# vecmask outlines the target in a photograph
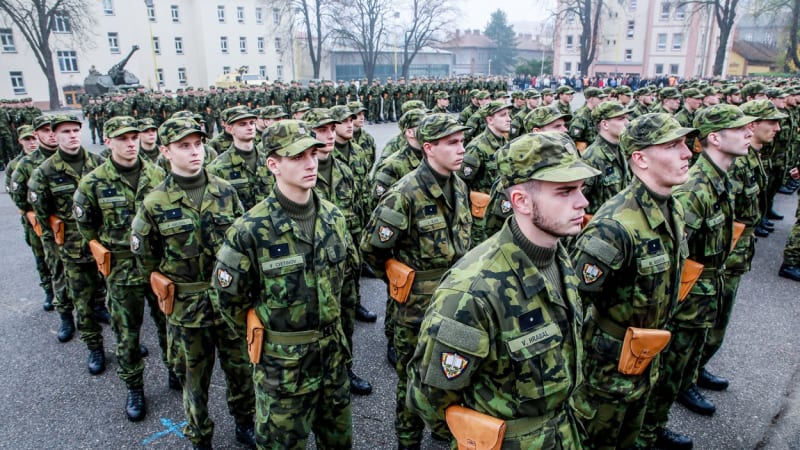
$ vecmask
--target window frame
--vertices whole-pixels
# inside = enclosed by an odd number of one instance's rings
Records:
[[[659,33],[657,34],[656,43],[656,51],[661,52],[665,51],[667,50],[668,42],[668,37],[667,33]],[[661,38],[663,35],[663,44]]]
[[[72,32],[70,16],[62,11],[60,12],[56,12],[53,17],[53,33],[64,34],[71,34]]]
[[[265,53],[265,38],[262,36],[258,36],[257,39],[257,51],[260,55],[261,54]]]
[[[27,90],[25,86],[23,72],[21,71],[9,71],[10,80],[11,84],[14,95],[23,95],[27,94]]]
[[[236,15],[237,23],[242,24],[246,23],[245,22],[245,11],[243,6],[237,6],[236,9]]]
[[[246,54],[247,52],[247,40],[246,36],[240,36],[239,39],[239,45],[240,53],[242,54]]]
[[[108,32],[107,34],[109,49],[112,54],[120,54],[119,33],[117,32]]]
[[[258,5],[255,9],[255,20],[257,24],[263,24],[263,7],[259,6]]]
[[[62,73],[79,73],[79,68],[77,55],[77,51],[73,50],[56,50],[57,61],[59,66],[59,71]]]
[[[14,40],[13,29],[11,28],[2,28],[0,31],[0,44],[2,47],[2,53],[16,53],[17,51],[16,44]]]
[[[174,4],[170,6],[170,12],[173,24],[174,23],[180,23],[180,17],[179,6],[175,4]]]
[[[103,11],[104,15],[109,16],[111,16],[115,15],[115,10],[113,2],[113,0],[103,0]]]
[[[229,45],[228,36],[220,36],[220,49],[221,53],[225,54],[229,54]]]
[[[217,15],[218,23],[226,23],[226,18],[225,5],[217,5]]]
[[[682,51],[683,47],[683,33],[673,33],[672,40],[672,44],[671,49],[674,51]],[[679,37],[679,42],[677,42],[677,47],[676,44],[676,37]]]
[[[187,84],[186,68],[184,67],[178,67],[177,71],[178,75],[178,81],[179,85],[187,85],[188,83]]]
[[[183,41],[182,37],[178,36],[177,35],[174,39],[174,43],[176,55],[183,55],[185,54],[185,50],[183,46]]]
[[[160,55],[161,53],[160,38],[157,36],[153,36],[151,42],[152,49],[153,51],[156,55]]]

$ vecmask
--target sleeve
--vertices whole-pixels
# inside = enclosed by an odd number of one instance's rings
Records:
[[[386,261],[392,257],[393,248],[401,236],[408,231],[409,222],[404,199],[398,191],[392,191],[385,196],[373,212],[364,230],[360,245],[364,260],[380,277],[384,277]]]
[[[131,250],[140,266],[142,273],[146,280],[149,280],[150,274],[158,269],[163,251],[161,246],[159,234],[156,233],[157,227],[153,223],[151,217],[143,203],[132,222],[131,243]]]
[[[471,144],[467,146],[463,160],[461,169],[457,172],[458,176],[462,179],[469,185],[475,180],[482,167],[481,151],[478,145]]]
[[[253,306],[253,291],[259,276],[253,269],[258,266],[253,261],[247,248],[252,247],[246,243],[245,234],[242,228],[243,222],[240,218],[227,230],[223,244],[217,253],[212,279],[212,287],[217,291],[218,295],[214,297],[215,307],[229,326],[238,332],[245,332],[246,315],[249,308]]]
[[[685,214],[685,229],[687,240],[690,244],[690,249],[694,237],[701,231],[705,215],[701,209],[698,201],[696,195],[690,190],[681,189],[676,191],[674,195],[676,201],[683,207]]]
[[[89,241],[98,239],[98,231],[102,223],[102,212],[97,206],[97,201],[93,194],[93,190],[91,184],[87,182],[89,179],[85,179],[80,182],[73,196],[73,216],[75,217],[79,231],[85,240]]]
[[[21,162],[14,171],[11,177],[11,181],[9,193],[13,201],[18,208],[23,211],[29,211],[31,207],[28,201],[28,190],[27,179],[25,179],[25,175],[27,172],[26,168]]]
[[[32,208],[36,216],[37,221],[42,225],[42,234],[50,240],[54,239],[52,231],[48,225],[51,206],[51,198],[49,194],[49,190],[46,184],[46,178],[39,169],[35,169],[32,175],[28,182],[28,202]]]
[[[571,259],[579,280],[578,288],[583,293],[588,293],[591,300],[592,295],[601,293],[608,280],[615,278],[615,272],[621,268],[625,259],[624,233],[619,230],[619,226],[615,221],[607,219],[592,220],[579,236],[575,244]]]

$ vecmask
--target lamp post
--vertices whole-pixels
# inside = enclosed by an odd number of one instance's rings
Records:
[[[491,66],[492,60],[490,57],[488,60],[488,66],[487,75],[491,75]]]
[[[160,92],[161,88],[160,81],[158,75],[158,67],[157,58],[154,46],[153,38],[152,23],[149,16],[149,9],[154,7],[154,0],[144,0],[147,10],[147,17],[149,32],[151,53],[153,58],[154,70],[154,76],[157,88]]]

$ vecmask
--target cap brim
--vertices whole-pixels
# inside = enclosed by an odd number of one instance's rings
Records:
[[[118,137],[130,132],[134,132],[138,133],[141,131],[139,128],[131,127],[125,127],[123,128],[115,131],[111,133],[106,134],[107,137],[112,138]]]
[[[552,168],[544,169],[538,171],[530,178],[534,180],[554,182],[564,183],[582,180],[594,177],[600,174],[601,172],[589,165],[581,161],[576,161],[567,167],[559,166]]]
[[[323,147],[326,145],[312,137],[309,136],[301,138],[300,140],[273,152],[281,156],[288,157],[297,155],[312,147]]]
[[[426,140],[426,142],[430,142],[438,140],[456,133],[458,132],[462,132],[466,130],[470,129],[470,127],[458,125],[451,127],[435,136],[431,138]]]
[[[226,121],[226,123],[231,124],[236,122],[242,120],[250,118],[257,119],[257,116],[254,114],[241,114],[243,115],[236,116]]]
[[[183,131],[179,134],[173,139],[168,142],[164,143],[164,145],[168,145],[172,143],[176,142],[186,137],[187,136],[194,134],[199,134],[204,137],[207,137],[206,133],[200,130],[192,128],[193,129],[187,129]]]
[[[673,130],[669,133],[658,140],[647,146],[658,145],[663,144],[680,138],[686,136],[691,135],[695,136],[699,134],[699,130],[695,128],[687,128],[681,127]]]
[[[35,137],[34,133],[32,132],[28,132],[19,135],[18,139],[23,139],[27,137]]]

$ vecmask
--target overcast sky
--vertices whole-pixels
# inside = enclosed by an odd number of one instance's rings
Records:
[[[518,22],[540,21],[546,19],[555,8],[555,0],[517,0],[513,1],[501,0],[496,1],[478,0],[461,0],[459,5],[463,14],[463,20],[458,22],[457,27],[463,29],[469,28],[483,30],[488,22],[491,14],[495,10],[500,9],[504,11],[508,17],[509,23],[513,25]]]

